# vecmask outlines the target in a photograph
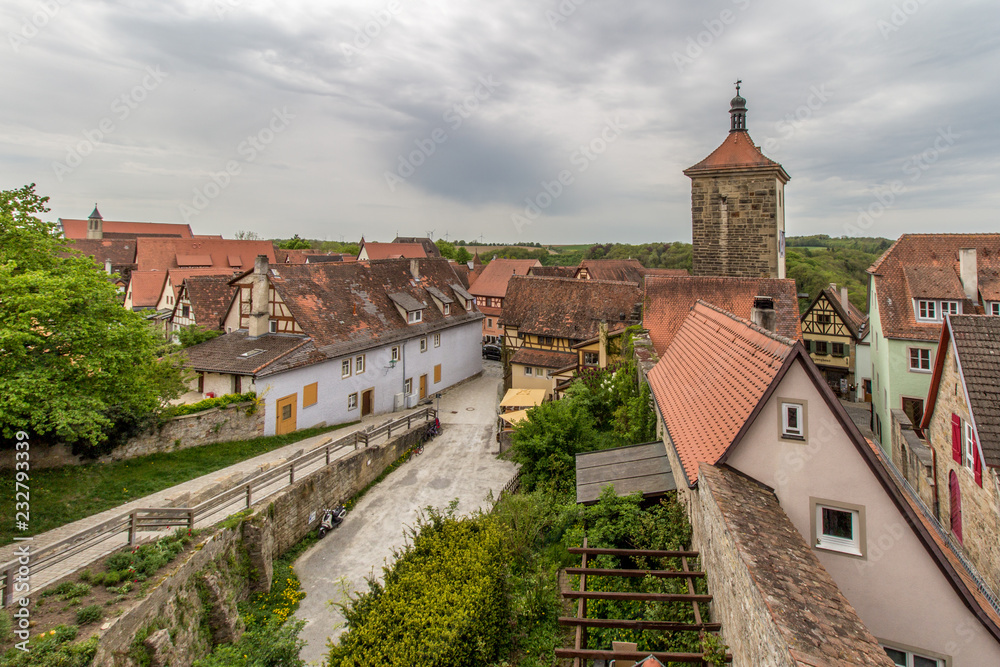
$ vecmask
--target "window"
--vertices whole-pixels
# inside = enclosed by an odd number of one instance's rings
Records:
[[[441,372],[442,368],[441,364],[434,365],[434,383],[436,384],[441,382]]]
[[[487,327],[489,328],[493,328],[493,319],[491,318],[487,318]]]
[[[365,365],[366,359],[365,355],[358,355],[355,360],[355,374],[361,374],[365,372]]]
[[[443,307],[443,312],[445,316],[450,315],[450,304],[444,304]]]
[[[781,402],[781,438],[805,440],[805,407],[803,403]]]
[[[441,341],[441,334],[439,333],[435,333],[434,336],[434,347],[440,347]]]
[[[551,347],[554,343],[554,338],[550,336],[539,336],[538,339],[539,344],[545,346],[549,346]]]
[[[182,317],[187,318],[190,316],[190,306],[188,305],[183,305],[181,311],[182,309]]]
[[[1000,302],[993,302],[989,304],[988,313],[996,316],[1000,316]]]
[[[318,383],[313,383],[303,387],[303,408],[315,405],[318,401]]]
[[[816,322],[820,324],[831,324],[831,315],[827,314],[816,314]]]
[[[412,378],[407,378],[404,383],[404,394],[408,395],[412,393]]]
[[[944,315],[960,315],[960,303],[957,301],[941,301],[941,307],[942,319]]]
[[[930,372],[931,368],[931,363],[930,356],[931,350],[926,348],[910,348],[909,353],[909,370],[917,372]]]
[[[524,375],[527,376],[532,376],[533,374],[533,368],[529,366],[525,366],[524,369]]]
[[[826,341],[814,341],[814,346],[815,354],[820,355],[824,355],[828,354],[828,345]]]
[[[893,661],[897,667],[942,667],[946,664],[944,660],[929,657],[914,652],[910,650],[903,650],[886,646],[882,646],[886,653]]]
[[[599,364],[599,353],[595,352],[584,352],[584,365],[591,366],[595,366]]]
[[[472,308],[472,300],[465,300],[465,309],[467,310],[471,310]]]
[[[400,360],[400,348],[397,346],[391,348],[391,361],[396,362]]]
[[[422,337],[419,342],[419,346],[420,350],[421,353],[426,352],[427,348],[427,339],[426,337]]]
[[[815,499],[811,499],[814,511],[812,517],[816,547],[855,556],[863,556],[864,543],[863,536],[864,526],[863,507]]]
[[[974,471],[975,463],[975,442],[972,424],[963,420],[962,424],[963,428],[963,458],[962,465],[970,471]]]
[[[346,359],[342,361],[342,378],[345,378],[351,376],[352,372],[351,373],[352,363],[351,359]]]
[[[352,410],[357,409],[358,405],[358,393],[354,392],[348,396],[348,403],[347,408],[349,411]]]
[[[278,332],[278,322],[275,320],[269,320],[269,333],[273,334]]]
[[[937,312],[937,302],[926,300],[918,300],[917,305],[917,320],[924,321],[937,321],[939,318]]]
[[[836,343],[832,343],[832,355],[835,357],[841,357],[841,358],[845,356],[845,347],[844,343],[838,343],[834,342]]]
[[[418,310],[414,311],[408,311],[408,323],[418,323],[422,321],[422,310]]]

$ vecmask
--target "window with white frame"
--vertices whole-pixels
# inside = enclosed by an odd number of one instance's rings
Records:
[[[599,365],[599,352],[584,352],[584,365],[589,366],[595,366]]]
[[[423,336],[420,340],[419,344],[420,352],[425,352],[427,349],[427,338]]]
[[[909,371],[930,372],[931,368],[931,350],[927,348],[910,348],[909,353]]]
[[[944,659],[933,658],[911,650],[906,650],[883,645],[883,649],[892,660],[897,667],[945,667],[946,663]]]
[[[995,316],[1000,316],[1000,302],[991,302],[987,312]]]
[[[814,500],[814,532],[815,546],[819,548],[834,551],[856,556],[862,556],[863,508],[857,506]]]
[[[408,395],[412,393],[412,378],[407,378],[404,383],[404,393]]]
[[[391,361],[395,362],[400,360],[400,347],[396,346],[391,348]]]
[[[930,300],[917,300],[916,317],[917,321],[937,321],[940,319],[938,313],[938,305],[936,301]]]
[[[440,347],[441,341],[441,334],[439,333],[435,333],[434,336],[434,347]]]
[[[781,434],[783,438],[798,439],[804,439],[805,435],[805,412],[804,405],[800,403],[786,402],[781,402]]]
[[[350,377],[352,373],[351,371],[352,367],[352,359],[346,359],[342,361],[342,378]]]
[[[444,304],[443,307],[443,312],[446,316],[450,314],[450,304]]]
[[[962,420],[963,432],[963,464],[969,471],[974,471],[975,451],[975,443],[972,423]]]
[[[278,322],[275,320],[269,320],[269,332],[273,334],[278,332]]]
[[[471,299],[469,300],[465,300],[465,309],[467,310],[471,310],[473,304]]]
[[[358,393],[353,393],[348,396],[348,405],[346,409],[351,410],[357,409],[358,405]]]
[[[959,301],[941,301],[941,314],[942,320],[944,315],[957,315],[961,314],[961,306]]]
[[[525,366],[524,369],[524,375],[527,376],[532,376],[533,374],[533,368],[529,366]]]
[[[418,310],[414,311],[408,311],[408,323],[418,323],[422,321],[422,310]]]
[[[358,355],[355,360],[355,374],[361,374],[365,372],[366,359],[366,355]]]

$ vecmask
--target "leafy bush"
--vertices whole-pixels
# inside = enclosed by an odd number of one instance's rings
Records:
[[[240,394],[228,394],[223,396],[207,399],[191,404],[173,406],[163,411],[162,418],[167,419],[173,417],[191,414],[204,411],[212,408],[221,407],[235,403],[240,403],[253,401],[256,406],[256,392],[251,391]]]
[[[221,331],[207,329],[198,325],[193,324],[180,328],[177,332],[178,339],[182,348],[187,348],[213,339],[221,335]]]
[[[85,625],[99,621],[103,617],[103,612],[100,606],[96,604],[92,604],[78,609],[76,613],[76,621],[79,626]]]
[[[306,663],[298,657],[304,642],[298,635],[306,621],[295,621],[247,630],[237,642],[217,647],[209,656],[195,661],[194,667],[230,667],[237,665],[244,667],[302,667]]]
[[[405,655],[407,664],[416,667],[444,665],[492,664],[506,653],[510,638],[507,574],[508,567],[507,532],[503,524],[486,515],[459,520],[429,509],[427,518],[421,517],[411,535],[412,541],[397,554],[394,565],[384,567],[384,584],[372,579],[368,581],[369,591],[343,607],[348,629],[329,653],[329,666],[334,667],[357,667],[362,665],[393,664]]]
[[[81,597],[87,594],[92,590],[90,584],[66,581],[51,589],[42,592],[41,597],[57,596],[61,600],[70,600]]]
[[[78,630],[75,626],[60,625],[49,632],[32,638],[28,653],[12,647],[0,657],[0,667],[90,667],[97,649],[98,639],[95,635],[84,642],[76,644],[70,643],[76,638]]]
[[[102,582],[111,591],[121,582],[142,581],[151,576],[159,569],[173,560],[193,538],[183,529],[178,529],[175,533],[154,542],[119,551],[109,556],[105,562],[108,572],[103,574]]]

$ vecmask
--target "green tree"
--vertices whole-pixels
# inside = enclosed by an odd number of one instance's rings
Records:
[[[279,243],[279,248],[284,249],[307,249],[311,248],[310,242],[301,238],[297,233],[290,239]]]
[[[473,259],[473,255],[464,247],[459,247],[455,253],[455,260],[460,263],[465,263]]]
[[[453,260],[456,259],[456,250],[455,245],[442,239],[438,239],[435,243],[440,252],[442,257]]]
[[[54,224],[41,221],[37,216],[47,211],[47,198],[36,195],[33,184],[16,190],[0,192],[0,325],[0,432],[9,439],[22,430],[33,435],[92,445],[100,444],[126,425],[142,421],[184,390],[183,375],[178,358],[157,359],[155,352],[163,340],[140,315],[122,308],[115,287],[89,257],[68,251]]]
[[[235,235],[235,239],[240,240],[260,240],[261,237],[255,232],[247,230],[238,230]]]
[[[222,334],[220,331],[207,329],[195,324],[181,328],[177,333],[179,342],[182,348],[187,348],[215,338]]]

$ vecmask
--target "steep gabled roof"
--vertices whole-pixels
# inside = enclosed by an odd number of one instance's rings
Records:
[[[821,298],[826,300],[835,311],[838,317],[848,328],[852,336],[857,339],[863,336],[868,317],[848,301],[848,309],[843,308],[840,295],[830,287],[822,289],[800,318],[800,322],[804,322]]]
[[[534,266],[530,268],[527,275],[543,277],[553,277],[574,278],[578,267],[570,266],[546,266]]]
[[[310,343],[310,339],[298,336],[270,335],[251,339],[246,331],[238,330],[185,349],[183,352],[187,358],[185,365],[196,370],[249,376],[258,374],[261,370],[294,351]]]
[[[186,295],[189,301],[196,320],[200,326],[210,329],[218,329],[222,327],[222,321],[224,317],[236,291],[235,287],[229,284],[231,276],[227,275],[188,276],[184,281],[182,290]],[[174,313],[176,316],[177,305],[175,305]]]
[[[526,276],[513,276],[510,280],[503,307],[502,324],[519,328],[518,332],[579,340],[589,339],[597,335],[600,321],[604,321],[611,325],[627,322],[632,323],[642,299],[641,290],[635,283]]]
[[[874,288],[883,335],[890,338],[911,340],[936,341],[940,337],[941,323],[917,323],[912,300],[919,297],[964,300],[965,296],[959,279],[959,251],[963,248],[975,248],[977,252],[977,268],[986,285],[990,285],[990,278],[1000,267],[1000,234],[904,234],[868,269]],[[969,312],[971,304],[967,303],[965,311]]]
[[[699,462],[715,464],[721,459],[788,359],[795,345],[794,341],[777,335],[699,300],[690,311],[656,365],[648,375],[650,388],[690,484],[697,483]]]
[[[189,224],[173,223],[130,222],[102,220],[102,229],[105,236],[113,234],[115,238],[164,237],[189,238],[194,236]],[[60,218],[59,223],[66,238],[71,239],[86,239],[89,221],[85,219],[66,219]]]
[[[362,248],[367,254],[369,260],[395,259],[402,258],[422,258],[428,256],[422,243],[390,243],[362,242]]]
[[[439,249],[431,238],[427,237],[404,237],[398,236],[391,242],[397,244],[419,244],[423,247],[427,257],[440,257],[441,255]]]
[[[132,308],[151,308],[156,307],[165,284],[167,273],[163,271],[132,271],[127,289],[131,294]]]
[[[207,267],[205,268],[186,268],[172,269],[167,272],[168,281],[173,290],[173,296],[175,300],[179,298],[184,281],[189,278],[196,276],[221,276],[226,283],[234,276],[234,270],[223,267]],[[166,283],[163,288],[166,289]]]
[[[540,266],[539,260],[495,259],[488,264],[470,286],[469,292],[475,296],[504,298],[507,292],[509,279],[515,275],[526,276],[532,267]]]
[[[936,404],[943,373],[947,347],[950,343],[955,354],[961,383],[965,392],[983,459],[990,467],[1000,467],[1000,318],[986,315],[953,315],[948,317],[942,331],[921,428],[926,430],[930,424]]]
[[[790,178],[780,164],[764,156],[760,150],[753,142],[748,133],[744,131],[738,131],[729,133],[721,145],[707,157],[698,163],[684,170],[684,174],[690,177],[696,176],[706,172],[717,172],[740,171],[751,169],[775,169],[783,182],[787,182]]]
[[[234,272],[253,268],[257,255],[266,255],[271,263],[275,263],[274,245],[269,241],[224,239],[218,238],[197,237],[189,239],[161,238],[140,238],[136,240],[137,249],[136,260],[140,271],[156,270],[164,271],[183,267],[178,260],[186,262],[197,262],[196,267],[203,268],[209,266]],[[231,258],[239,258],[239,265],[234,267]]]
[[[802,338],[795,280],[787,279],[686,276],[647,276],[645,280],[644,313],[643,326],[648,329],[655,349],[661,356],[693,306],[699,299],[746,320],[751,317],[755,296],[770,297],[773,301],[776,314],[776,330],[779,335],[798,340]]]
[[[575,277],[580,277],[582,272],[586,272],[590,279],[641,283],[645,274],[645,268],[637,259],[601,259],[597,260],[583,260],[577,270]]]

